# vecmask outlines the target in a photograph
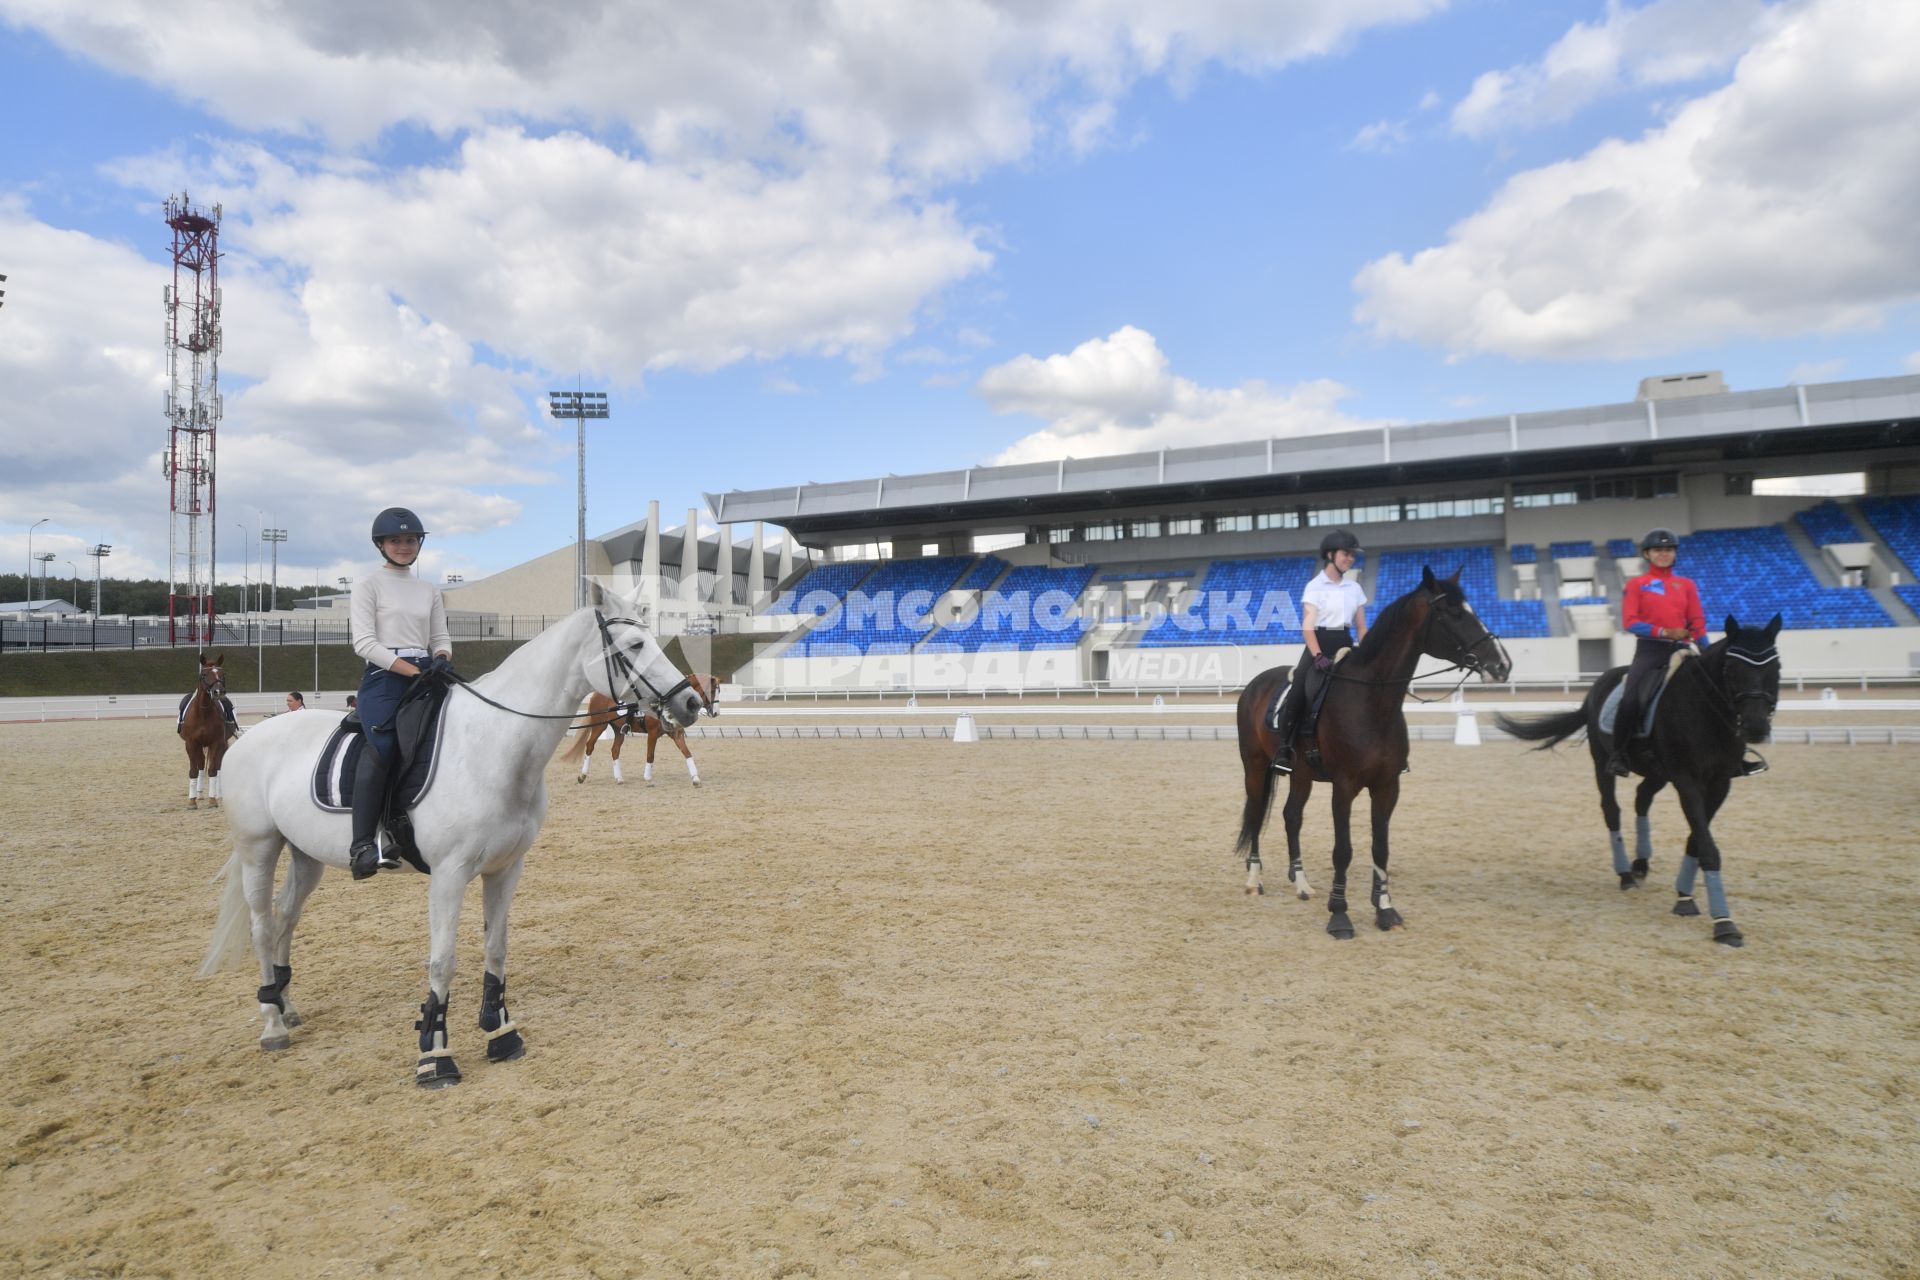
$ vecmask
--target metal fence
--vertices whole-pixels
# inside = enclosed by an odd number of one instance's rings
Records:
[[[243,648],[348,644],[350,624],[346,618],[217,618],[209,636],[194,640],[170,637],[169,622],[163,618],[129,618],[111,616],[102,618],[57,619],[53,618],[0,619],[0,653],[35,653],[162,648],[191,649],[218,647]],[[454,641],[504,640],[514,642],[533,639],[566,615],[449,618],[449,634]]]
[[[1112,725],[1005,726],[977,724],[973,731],[982,740],[1077,741],[1236,741],[1237,730],[1230,726],[1158,726]],[[955,730],[953,725],[891,725],[747,726],[699,724],[686,729],[688,737],[712,738],[828,740],[841,739],[951,739]],[[1828,726],[1803,728],[1776,728],[1771,743],[1858,745],[1920,744],[1920,726]],[[1409,725],[1408,733],[1411,740],[1452,742],[1454,727]],[[1512,740],[1496,727],[1480,727],[1485,740]]]

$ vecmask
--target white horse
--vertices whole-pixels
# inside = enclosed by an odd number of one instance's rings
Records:
[[[543,773],[586,694],[598,691],[620,702],[652,700],[682,724],[691,723],[704,703],[639,623],[588,608],[577,611],[511,655],[496,671],[449,693],[433,786],[410,812],[418,850],[431,869],[429,991],[422,1009],[417,1083],[431,1088],[459,1082],[447,1044],[446,1015],[454,964],[457,920],[465,890],[476,875],[484,880],[485,961],[480,1026],[487,1033],[490,1062],[520,1057],[525,1046],[504,1005],[508,911],[527,853],[542,825],[549,800]],[[292,935],[305,902],[327,866],[349,867],[350,815],[320,810],[309,793],[317,757],[340,718],[313,712],[270,718],[234,744],[225,761],[227,811],[234,838],[220,913],[201,971],[203,978],[239,960],[249,934],[261,976],[262,1050],[284,1049],[301,1018],[287,998]],[[283,844],[292,851],[290,871],[276,903],[272,883]]]

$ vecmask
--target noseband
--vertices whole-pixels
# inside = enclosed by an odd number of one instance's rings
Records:
[[[1757,654],[1730,647],[1724,652],[1727,658],[1736,659],[1751,666],[1764,667],[1779,664],[1778,646],[1770,646],[1766,651]],[[1757,699],[1766,703],[1766,715],[1771,718],[1777,707],[1777,694],[1768,693],[1765,689],[1751,689],[1738,693],[1726,692],[1730,702],[1736,710],[1743,701]],[[1724,675],[1721,684],[1725,684]]]
[[[638,620],[624,617],[607,618],[596,608],[595,619],[603,638],[603,659],[605,663],[609,694],[617,704],[625,704],[644,685],[654,706],[664,708],[667,702],[679,693],[692,686],[691,677],[685,677],[664,692],[658,690],[618,647],[611,634],[611,623],[623,623],[645,632]],[[624,697],[616,675],[616,667],[625,678]]]

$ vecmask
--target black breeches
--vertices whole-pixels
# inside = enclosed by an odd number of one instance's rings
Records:
[[[1624,741],[1633,737],[1645,699],[1645,691],[1653,674],[1666,666],[1680,646],[1671,642],[1642,637],[1639,641],[1631,664],[1623,681],[1623,694],[1614,720],[1616,740]]]

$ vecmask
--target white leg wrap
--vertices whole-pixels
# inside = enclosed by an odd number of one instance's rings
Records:
[[[612,772],[613,778],[616,783],[623,783],[624,780],[621,763],[618,759],[612,760]]]
[[[213,798],[219,798],[221,794],[221,781],[219,775],[212,775],[208,781],[209,795]]]
[[[579,773],[583,778],[588,774],[591,761],[591,755],[583,755],[580,766]],[[617,773],[617,762],[615,762],[616,775]]]
[[[651,762],[647,762],[643,767],[643,781],[652,782],[653,767]]]
[[[687,770],[691,779],[695,784],[699,783],[700,779],[696,764],[692,757],[688,756],[685,761]]]
[[[201,774],[197,771],[191,774],[188,789],[188,798],[197,799],[201,793]]]

